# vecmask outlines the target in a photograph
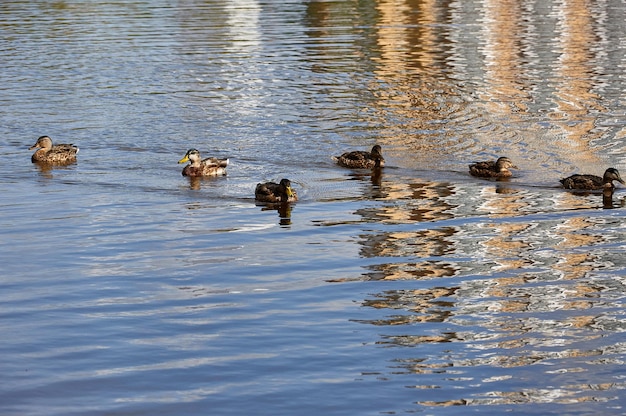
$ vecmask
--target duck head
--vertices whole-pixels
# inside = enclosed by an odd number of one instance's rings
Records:
[[[519,168],[513,164],[511,160],[507,157],[501,157],[497,159],[496,163],[496,167],[499,172],[504,171],[505,171],[511,168],[515,169]]]
[[[288,198],[292,198],[294,195],[294,193],[291,187],[291,185],[290,180],[286,179],[281,179],[280,184],[281,186],[284,190],[284,194],[287,195]]]
[[[190,161],[192,165],[197,165],[201,160],[200,154],[198,150],[196,149],[189,149],[185,155],[182,159],[178,161],[179,164],[184,163]]]
[[[603,181],[606,187],[607,184],[613,187],[612,182],[613,180],[617,180],[619,182],[623,184],[625,184],[624,180],[621,177],[617,169],[613,168],[608,168],[605,172],[603,177]]]
[[[47,136],[43,136],[39,137],[35,144],[28,149],[32,150],[40,148],[45,149],[51,149],[52,147],[52,140]]]

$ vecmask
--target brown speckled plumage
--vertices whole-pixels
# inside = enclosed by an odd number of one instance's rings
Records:
[[[344,167],[356,169],[371,169],[380,167],[384,167],[385,162],[382,153],[381,145],[373,145],[371,152],[363,151],[356,151],[346,152],[341,155],[334,158],[338,164]]]
[[[576,174],[560,180],[560,181],[564,188],[568,189],[589,190],[597,190],[607,188],[613,188],[614,186],[613,181],[616,180],[622,184],[626,183],[622,179],[617,169],[613,168],[608,168],[602,177],[596,175],[584,174]]]
[[[185,155],[178,163],[185,163],[189,161],[190,163],[183,168],[182,175],[185,176],[194,177],[213,176],[226,175],[226,168],[229,163],[229,159],[219,159],[212,157],[202,159],[198,150],[194,149],[189,149]]]
[[[255,198],[257,201],[274,203],[279,202],[293,202],[297,201],[297,193],[292,189],[290,181],[287,179],[282,179],[279,183],[269,182],[257,184],[255,190]]]
[[[513,168],[517,169],[517,168],[508,157],[501,157],[494,161],[489,161],[477,162],[469,165],[469,171],[472,176],[487,178],[507,178],[512,176],[512,173],[507,169]]]
[[[30,158],[33,163],[58,164],[68,164],[76,162],[76,156],[79,150],[78,147],[71,144],[60,144],[54,145],[49,136],[41,136],[34,145],[29,148],[29,150],[37,149]]]

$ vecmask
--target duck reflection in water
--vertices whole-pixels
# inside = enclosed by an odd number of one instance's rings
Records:
[[[495,192],[498,194],[512,194],[517,193],[520,191],[518,189],[512,188],[504,182],[498,182],[495,188]]]
[[[291,218],[292,206],[291,202],[266,203],[261,203],[257,201],[256,204],[257,206],[261,206],[261,211],[277,211],[279,218],[279,226],[288,226],[292,224]]]
[[[221,176],[189,176],[187,177],[189,184],[189,189],[194,190],[200,190],[203,184],[211,183],[211,182],[220,180]]]
[[[67,165],[37,162],[33,164],[37,169],[42,177],[48,179],[53,179],[55,171],[64,170],[68,170],[73,169],[74,164],[67,164]]]
[[[189,176],[188,179],[189,179],[190,189],[194,190],[198,190],[201,189],[201,185],[202,179],[201,177],[197,177]]]
[[[283,203],[274,203],[264,204],[261,209],[263,211],[274,211],[274,210],[278,212],[279,220],[279,226],[288,226],[292,224],[291,216],[292,208],[292,204],[288,202]]]
[[[35,165],[39,171],[40,174],[45,178],[50,179],[53,177],[52,170],[54,166],[52,164],[42,163],[35,163]]]
[[[603,209],[610,209],[621,208],[626,206],[626,202],[624,198],[619,199],[618,201],[614,201],[613,197],[614,193],[614,188],[605,188],[603,191],[602,202],[603,200]]]
[[[382,186],[382,175],[383,169],[379,167],[372,168],[370,180],[372,185],[367,195],[366,196],[371,198],[378,199],[387,198],[388,194]]]
[[[368,180],[371,182],[371,186],[366,189],[364,193],[364,197],[371,199],[380,199],[385,198],[389,195],[383,191],[382,185],[383,169],[379,167],[374,167],[371,171],[366,173],[358,172],[354,172],[349,175],[351,180],[357,180],[364,181]]]

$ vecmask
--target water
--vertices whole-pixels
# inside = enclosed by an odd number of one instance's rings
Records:
[[[598,193],[576,194],[559,189],[558,179],[577,171],[601,174],[609,165],[625,171],[624,4],[618,1],[580,2],[255,1],[109,2],[77,1],[1,2],[0,143],[0,260],[1,372],[0,411],[3,415],[390,414],[624,414],[626,342],[623,307],[626,282],[624,194],[621,188],[606,202]],[[28,148],[42,134],[81,147],[77,164],[47,170],[31,165]],[[181,176],[178,161],[190,147],[231,160],[228,176],[192,182]],[[301,199],[288,210],[265,209],[252,201],[256,182],[291,178]],[[380,175],[338,168],[329,157],[350,149],[368,149],[380,143],[388,165]],[[506,154],[521,168],[510,181],[496,182],[469,177],[467,163]]]

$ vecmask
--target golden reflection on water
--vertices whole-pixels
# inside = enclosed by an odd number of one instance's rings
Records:
[[[557,119],[565,115],[572,117],[589,117],[589,110],[603,112],[607,109],[599,103],[599,95],[593,92],[594,85],[589,76],[594,73],[593,63],[597,56],[602,36],[590,36],[590,34],[599,34],[599,29],[595,23],[598,18],[598,10],[586,0],[562,1],[557,6],[559,45],[562,51],[557,69],[560,73],[563,83],[559,85],[557,95],[561,100],[557,102],[557,110],[553,114]],[[590,132],[593,128],[592,119],[587,118],[578,133]],[[583,137],[582,133],[579,138]]]
[[[493,187],[484,187],[481,191],[481,198],[484,202],[478,206],[478,211],[483,212],[494,218],[514,216],[526,211],[530,207],[528,203],[532,200],[529,196],[527,191],[500,185]]]
[[[594,357],[603,359],[604,353],[596,349],[592,341],[601,339],[603,328],[611,325],[613,310],[604,308],[607,290],[619,292],[620,283],[612,284],[593,280],[594,273],[615,267],[607,254],[598,248],[610,243],[609,219],[589,214],[606,204],[601,194],[579,195],[562,190],[521,188],[512,183],[485,183],[474,196],[463,186],[419,179],[389,182],[385,176],[380,185],[389,199],[355,212],[369,222],[375,220],[399,226],[394,230],[373,231],[360,236],[360,256],[381,260],[367,267],[361,278],[365,280],[408,281],[407,287],[374,293],[362,301],[362,306],[387,312],[382,317],[360,322],[388,329],[375,344],[384,347],[416,347],[414,358],[394,360],[390,373],[440,377],[447,384],[468,380],[480,386],[514,377],[516,368],[538,365],[537,370],[549,378],[553,361],[579,360],[581,368],[565,368],[567,372],[584,371]],[[421,405],[433,407],[463,405],[554,403],[575,403],[597,400],[594,386],[580,385],[555,389],[527,387],[508,391],[495,390],[448,400],[418,400]],[[482,366],[514,370],[491,379],[480,380],[473,369]],[[548,212],[547,217],[533,221],[525,216]],[[606,388],[620,390],[626,388],[626,383],[613,383]],[[433,389],[441,386],[419,383],[415,389]],[[441,356],[432,355],[434,345],[442,345]]]
[[[599,50],[599,37],[588,35],[592,33],[597,33],[594,23],[598,11],[592,9],[592,5],[585,0],[564,1],[558,6],[559,44],[562,51],[559,58],[559,63],[555,67],[559,74],[559,82],[556,86],[556,107],[550,115],[556,122],[563,121],[559,124],[566,134],[562,144],[570,149],[570,153],[575,161],[582,165],[587,165],[600,162],[596,154],[591,150],[589,145],[593,140],[601,138],[605,132],[596,126],[597,113],[607,111],[600,103],[600,97],[592,91],[598,86],[592,82],[594,70],[593,63],[596,57],[594,50]]]
[[[434,344],[447,344],[445,356],[437,358],[427,355],[420,357],[417,351],[415,359],[395,359],[394,374],[439,375],[445,378],[447,384],[456,380],[461,383],[471,381],[474,385],[484,384],[513,377],[514,372],[482,380],[471,372],[470,368],[482,366],[512,369],[546,363],[536,370],[550,377],[552,367],[548,364],[554,360],[583,359],[580,363],[586,367],[592,358],[603,359],[604,352],[594,349],[582,349],[578,347],[581,337],[576,335],[577,331],[585,331],[582,340],[588,341],[602,337],[601,333],[590,332],[598,325],[598,315],[571,316],[562,321],[527,319],[502,319],[490,312],[482,315],[484,333],[477,326],[472,332],[452,330],[438,333],[428,333],[426,329],[419,331],[422,324],[436,322],[448,322],[452,324],[466,319],[476,321],[475,317],[471,318],[451,300],[460,294],[457,288],[433,288],[433,290],[395,291],[386,292],[377,298],[365,301],[363,306],[401,310],[409,313],[392,315],[387,319],[368,323],[381,326],[407,325],[407,329],[418,334],[383,336],[379,344],[383,346],[414,346]],[[520,403],[550,402],[555,403],[569,403],[594,399],[595,386],[582,384],[577,386],[563,386],[558,389],[524,388],[518,391],[497,391],[474,395],[470,398],[435,401],[421,400],[421,404],[431,406],[446,406],[459,404]],[[622,390],[626,383],[607,383],[606,388]],[[508,313],[524,312],[525,308],[515,307],[504,311]],[[568,372],[585,372],[585,367],[564,369]],[[432,385],[416,385],[415,388],[424,389],[437,388]],[[589,309],[589,303],[578,306]]]
[[[379,54],[372,57],[374,72],[381,84],[371,86],[374,97],[371,123],[384,124],[382,144],[388,147],[409,148],[415,157],[427,152],[429,159],[420,161],[430,168],[456,153],[506,153],[529,171],[553,170],[563,163],[574,166],[567,171],[593,166],[601,162],[595,141],[606,138],[606,130],[597,126],[598,115],[607,112],[598,91],[602,86],[595,73],[603,70],[596,65],[606,37],[598,18],[607,13],[600,7],[585,0],[548,3],[543,13],[519,2],[506,0],[474,4],[475,15],[465,13],[459,5],[432,2],[384,1],[377,2],[378,24],[374,27]],[[476,23],[472,17],[478,20],[480,30],[475,41],[476,50],[467,47],[469,42],[459,46],[458,38],[464,38],[463,25]],[[448,78],[448,73],[454,75],[462,68],[466,77],[481,79],[479,85],[456,83]],[[533,123],[539,112],[549,114],[552,124],[540,126]],[[556,30],[536,17],[547,12],[556,25]],[[406,164],[410,165],[410,155],[397,155]],[[545,83],[546,75],[550,81],[549,88],[536,87]],[[541,68],[547,65],[550,71]]]
[[[529,92],[525,87],[526,81],[526,76],[523,72],[524,60],[528,60],[528,51],[524,50],[523,25],[523,20],[524,15],[521,2],[513,0],[500,1],[496,0],[485,1],[484,14],[481,27],[485,42],[482,49],[485,57],[485,79],[493,87],[480,91],[481,97],[488,111],[498,114],[505,114],[513,120],[520,120],[516,113],[528,111],[528,103],[531,99]]]
[[[407,183],[386,181],[381,183],[380,192],[387,201],[407,201],[407,205],[399,205],[394,203],[386,204],[379,208],[358,210],[357,213],[367,219],[393,223],[407,223],[431,221],[449,218],[453,218],[455,206],[449,202],[455,193],[455,186],[447,183],[436,183],[429,181],[417,179],[413,179]]]
[[[471,143],[461,143],[457,135],[441,126],[447,119],[457,117],[461,120],[465,115],[465,93],[441,77],[447,66],[447,57],[451,52],[451,41],[448,36],[444,24],[449,20],[450,8],[434,1],[416,2],[381,1],[377,3],[378,21],[374,28],[378,54],[372,56],[372,62],[375,66],[373,72],[378,81],[370,86],[374,97],[370,123],[383,125],[381,142],[392,147],[396,145],[411,149],[411,154],[396,156],[404,158],[427,153],[432,159],[426,165],[430,167],[448,150],[467,148]],[[421,162],[419,156],[413,163]],[[405,160],[406,165],[411,161]]]
[[[368,280],[396,280],[430,278],[456,275],[458,267],[451,262],[429,259],[439,258],[454,251],[454,241],[450,240],[458,232],[455,227],[445,226],[411,231],[401,230],[364,235],[361,244],[360,256],[368,258],[417,257],[426,260],[413,262],[396,262],[372,266],[370,271],[363,276]],[[408,224],[435,221],[454,218],[455,205],[450,202],[455,194],[455,187],[445,183],[434,183],[417,179],[406,183],[381,181],[380,190],[386,196],[385,201],[391,201],[375,207],[362,208],[354,212],[369,222],[378,222],[396,224]],[[402,205],[396,202],[403,201]]]

